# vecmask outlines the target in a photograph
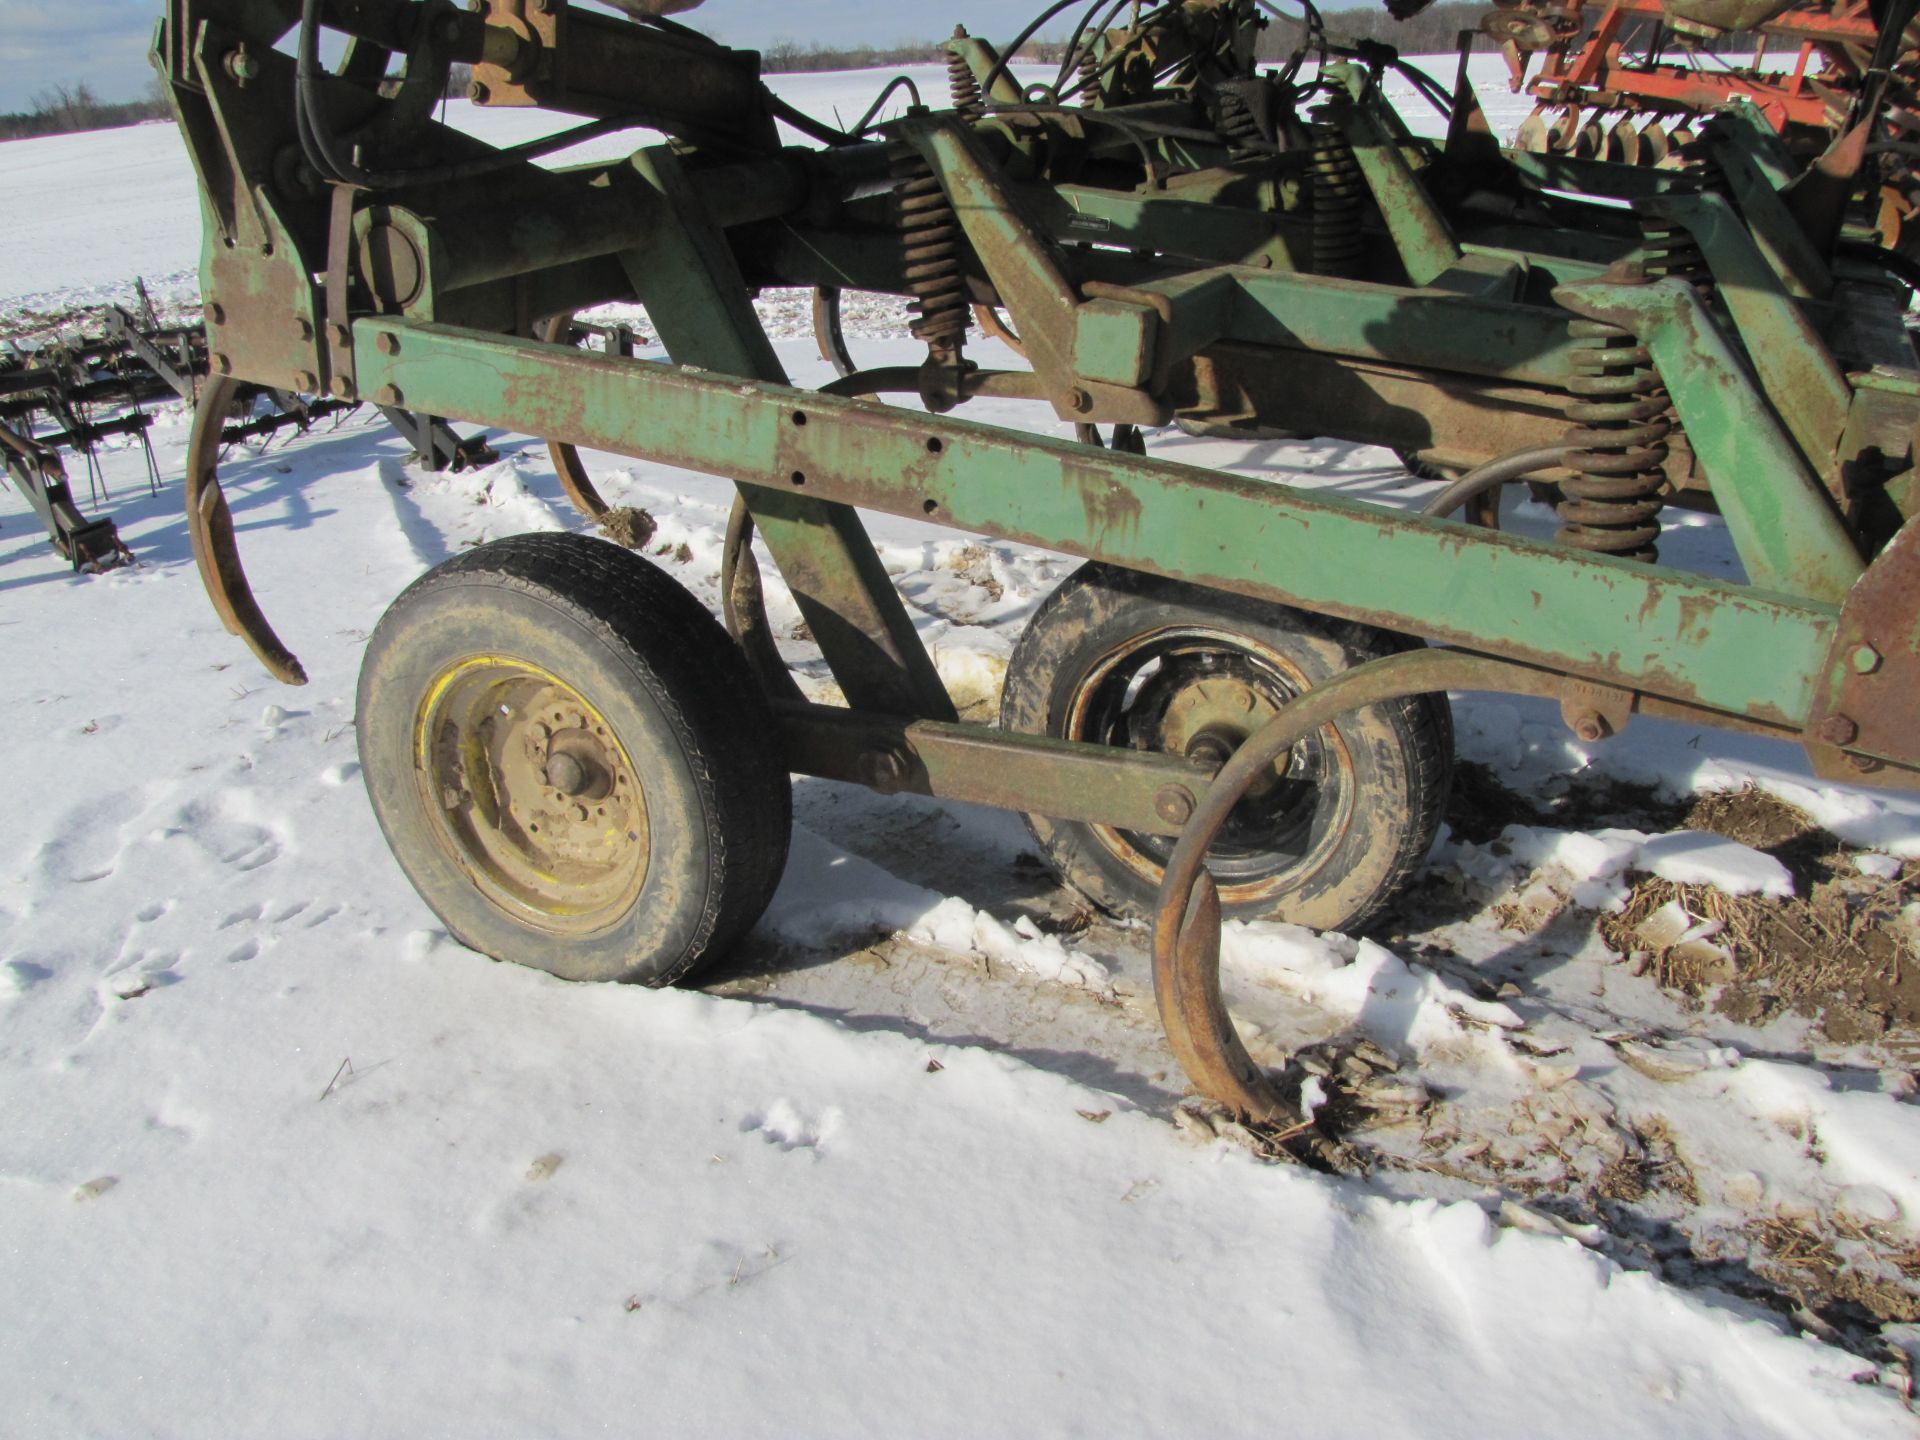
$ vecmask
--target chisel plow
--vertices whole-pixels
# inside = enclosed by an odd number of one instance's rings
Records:
[[[235,384],[280,385],[515,429],[560,447],[637,457],[735,481],[720,621],[640,556],[586,535],[509,537],[435,567],[397,599],[367,646],[358,695],[359,743],[373,807],[405,872],[458,938],[484,952],[575,978],[671,982],[749,930],[782,872],[792,772],[1021,810],[1062,876],[1109,910],[1152,919],[1157,1000],[1173,1047],[1198,1089],[1254,1120],[1288,1123],[1288,1107],[1237,1041],[1219,994],[1221,916],[1357,928],[1390,903],[1431,847],[1452,764],[1449,690],[1540,696],[1589,744],[1659,716],[1797,741],[1820,776],[1910,786],[1920,766],[1920,540],[1911,460],[1920,389],[1896,258],[1842,223],[1863,167],[1805,170],[1750,105],[1701,122],[1697,163],[1671,170],[1501,148],[1465,80],[1418,85],[1449,116],[1444,142],[1416,138],[1382,96],[1390,50],[1253,62],[1264,6],[1245,0],[1071,6],[1080,24],[1052,81],[1017,79],[1002,50],[960,29],[949,43],[951,90],[844,129],[792,109],[763,85],[754,53],[723,47],[636,0],[625,19],[555,0],[170,0],[155,50],[202,184],[209,382],[189,458],[188,517],[215,606],[277,677],[305,677],[249,590],[216,474],[219,426]],[[861,512],[904,517],[1085,559],[1033,617],[1011,657],[999,725],[962,723],[869,537]],[[1423,514],[1192,465],[1154,452],[1170,426],[1212,437],[1324,436],[1388,446],[1448,479]],[[754,536],[788,585],[846,703],[806,704],[771,643]],[[796,388],[755,316],[756,291],[812,286],[835,381]],[[851,290],[909,298],[920,362],[859,370],[837,332],[837,296]],[[576,116],[550,137],[497,148],[434,119],[452,65],[472,66],[471,101]],[[1681,509],[1717,512],[1746,577],[1734,583],[1661,564],[1662,519]],[[640,303],[669,359],[577,344],[575,315]],[[1558,507],[1558,533],[1536,541],[1497,528],[1499,490],[1523,481]],[[1040,435],[967,418],[975,398],[1017,399],[1074,430]],[[664,134],[615,161],[567,162],[566,147],[638,126]],[[981,329],[1016,347],[1019,365],[983,367],[967,350]]]

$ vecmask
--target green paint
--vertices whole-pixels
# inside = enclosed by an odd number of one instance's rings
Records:
[[[1637,563],[1568,553],[1552,546],[1332,496],[965,421],[472,332],[370,319],[356,326],[356,353],[365,384],[395,383],[424,406],[469,420],[540,431],[581,444],[791,490],[798,473],[807,493],[1267,598],[1336,613],[1760,719],[1798,725],[1835,626],[1835,608]],[[382,356],[373,343],[383,329],[401,337],[398,355]]]

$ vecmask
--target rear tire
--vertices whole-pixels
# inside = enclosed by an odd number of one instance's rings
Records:
[[[1369,627],[1092,562],[1074,573],[1041,607],[1012,652],[1002,704],[1002,726],[1012,731],[1223,760],[1291,698],[1359,664],[1407,649],[1409,640]],[[1228,919],[1281,919],[1321,929],[1353,929],[1365,925],[1404,886],[1433,844],[1450,784],[1453,742],[1451,713],[1444,695],[1422,695],[1352,711],[1300,744],[1234,811],[1207,858]],[[1032,834],[1063,878],[1104,909],[1130,918],[1151,916],[1174,839],[1030,814]]]
[[[483,545],[427,572],[392,604],[368,644],[358,689],[358,734],[364,776],[376,816],[401,868],[451,933],[474,950],[572,979],[669,984],[741,937],[763,912],[784,867],[791,823],[791,789],[769,707],[738,649],[700,603],[656,566],[607,542],[572,534],[534,534]]]

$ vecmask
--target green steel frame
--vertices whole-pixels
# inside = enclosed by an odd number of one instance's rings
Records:
[[[781,148],[771,101],[751,56],[672,25],[630,24],[549,0],[304,0],[305,19],[352,39],[331,73],[275,49],[301,28],[303,0],[169,0],[154,49],[200,180],[207,235],[203,273],[213,370],[189,462],[189,514],[203,576],[222,616],[284,680],[304,678],[252,600],[214,469],[221,405],[239,379],[440,414],[732,478],[847,698],[846,708],[775,705],[794,769],[1182,837],[1163,895],[1155,971],[1170,1036],[1201,1087],[1251,1116],[1285,1117],[1233,1037],[1217,992],[1217,901],[1197,859],[1252,772],[1241,756],[1225,767],[961,724],[857,513],[899,514],[1345,618],[1449,647],[1374,661],[1288,707],[1244,748],[1277,754],[1341,707],[1445,685],[1555,697],[1583,738],[1606,736],[1636,713],[1674,715],[1801,740],[1819,773],[1905,786],[1920,776],[1920,531],[1912,521],[1920,373],[1899,315],[1906,293],[1877,266],[1825,251],[1798,219],[1773,137],[1736,114],[1709,129],[1707,171],[1655,172],[1498,150],[1461,75],[1446,147],[1413,140],[1379,95],[1381,61],[1329,64],[1310,88],[1251,69],[1251,0],[1197,0],[1096,38],[1097,80],[1075,108],[1018,89],[984,41],[955,37],[955,109],[916,108],[874,141],[822,131],[824,149]],[[1230,435],[1276,428],[1381,443],[1455,471],[1543,451],[1546,479],[1577,480],[1570,423],[1593,394],[1627,398],[1641,427],[1603,457],[1646,472],[1662,498],[1723,514],[1747,584],[1173,462],[1084,441],[1088,427],[1181,424]],[[852,375],[821,393],[792,386],[750,304],[767,284],[867,289],[917,297],[930,347],[923,367]],[[614,163],[544,167],[435,124],[430,109],[452,62],[474,65],[473,99],[655,126],[676,137]],[[543,341],[549,319],[615,299],[644,303],[673,364]],[[1010,431],[951,414],[970,395],[1036,398],[1082,429],[1080,442]],[[1006,311],[1031,370],[978,372],[954,333],[968,304]],[[872,398],[917,391],[925,411]]]

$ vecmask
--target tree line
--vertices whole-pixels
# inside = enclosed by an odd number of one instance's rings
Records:
[[[102,102],[86,82],[56,86],[33,95],[28,111],[0,114],[0,141],[129,125],[169,116],[161,81],[157,77],[145,97],[129,102]],[[1363,40],[1389,44],[1405,55],[1433,55],[1453,52],[1460,30],[1475,30],[1489,7],[1474,0],[1447,0],[1405,21],[1396,21],[1380,6],[1323,12],[1325,34],[1332,42],[1351,45]],[[944,45],[937,41],[887,46],[833,46],[779,37],[761,49],[764,74],[876,68],[944,62]],[[1300,45],[1306,30],[1301,20],[1275,20],[1260,37],[1258,55],[1266,63],[1282,62]],[[1064,40],[1030,42],[1019,55],[1024,62],[1057,63],[1066,51]],[[447,87],[449,95],[464,95],[472,72],[468,66],[455,66]],[[1748,37],[1730,36],[1708,49],[1735,48]]]
[[[168,117],[169,111],[157,82],[145,98],[127,102],[102,102],[85,81],[72,85],[58,85],[33,95],[25,112],[0,113],[0,141],[22,139],[79,131],[113,128]]]

